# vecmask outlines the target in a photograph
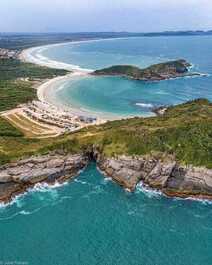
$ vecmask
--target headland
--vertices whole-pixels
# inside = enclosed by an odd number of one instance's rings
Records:
[[[38,93],[27,100],[13,109],[8,105],[2,109],[0,124],[2,128],[0,135],[1,146],[0,155],[1,166],[0,171],[0,200],[4,202],[11,200],[14,196],[23,192],[37,183],[44,182],[50,183],[62,182],[74,176],[92,160],[96,162],[99,168],[108,176],[132,192],[140,182],[152,188],[157,189],[169,196],[203,198],[212,199],[212,160],[208,153],[211,143],[211,113],[212,109],[211,104],[208,100],[202,99],[192,101],[176,106],[168,107],[157,117],[144,118],[140,117],[106,122],[102,119],[87,116],[74,109],[66,110],[48,102],[46,91],[68,79],[88,75],[90,71],[73,70],[69,69],[50,70],[44,66],[37,68],[31,64],[26,63],[28,51],[21,53],[21,64],[17,59],[6,58],[6,63],[13,64],[18,68],[17,77],[14,84],[20,82],[33,84]],[[155,81],[184,76],[188,71],[190,64],[183,60],[173,62],[168,62],[162,65],[154,65],[144,71],[130,66],[131,71],[126,77],[135,78],[141,78],[134,75],[134,69],[140,74],[148,73],[140,79],[144,81]],[[20,75],[19,66],[32,69],[29,77]],[[117,66],[115,75],[125,75],[126,67],[121,66],[121,71],[117,72]],[[106,70],[98,74],[106,74]],[[20,87],[17,88],[19,94]]]

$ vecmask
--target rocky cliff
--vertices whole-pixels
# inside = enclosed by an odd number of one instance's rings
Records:
[[[157,189],[161,191],[165,194],[172,197],[174,196],[183,198],[190,197],[203,198],[212,199],[212,169],[207,169],[202,167],[182,166],[177,163],[173,157],[167,157],[161,160],[161,159],[146,157],[136,157],[122,156],[115,158],[107,158],[100,156],[97,161],[100,170],[124,187],[132,191],[134,190],[137,184],[141,181],[146,185],[154,189]]]
[[[12,197],[23,192],[27,190],[27,188],[32,187],[37,183],[45,182],[53,185],[56,181],[61,182],[65,181],[65,180],[75,176],[88,164],[88,158],[82,155],[45,155],[47,156],[34,157],[24,160],[19,161],[15,163],[8,164],[0,167],[0,202],[6,202],[10,201]]]
[[[143,157],[118,156],[115,158],[107,158],[97,151],[93,151],[93,153],[87,153],[84,155],[49,155],[32,158],[5,165],[0,167],[0,202],[8,202],[16,195],[26,191],[28,187],[33,187],[36,183],[40,183],[44,182],[50,184],[57,182],[62,182],[75,176],[77,176],[80,171],[85,168],[91,159],[95,159],[99,168],[106,176],[111,178],[125,188],[131,191],[135,190],[137,183],[142,182],[149,187],[159,190],[171,197],[181,197],[183,198],[190,197],[212,199],[212,169],[207,169],[202,167],[182,166],[178,164],[172,156],[167,156],[162,159],[147,156]]]

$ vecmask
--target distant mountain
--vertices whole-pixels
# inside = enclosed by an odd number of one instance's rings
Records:
[[[190,36],[207,35],[212,35],[212,30],[206,31],[196,30],[198,31],[168,31],[160,32],[144,33],[143,36],[153,37],[156,36]]]

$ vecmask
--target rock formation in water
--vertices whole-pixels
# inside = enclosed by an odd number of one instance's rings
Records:
[[[139,67],[128,65],[120,65],[112,66],[104,69],[93,71],[92,75],[97,75],[121,76],[137,80],[148,81],[158,81],[163,80],[180,77],[188,76],[199,75],[198,73],[193,73],[189,72],[189,67],[191,67],[191,64],[186,61],[187,60],[181,59],[180,60],[170,61],[153,65],[144,69],[140,69]]]
[[[111,178],[125,188],[131,191],[135,190],[137,184],[141,182],[151,188],[156,189],[171,197],[180,197],[184,198],[189,197],[212,199],[212,169],[207,169],[202,167],[180,166],[172,156],[168,156],[164,159],[160,159],[152,157],[141,157],[119,156],[115,158],[109,158],[96,151],[82,155],[49,155],[36,157],[5,165],[0,167],[0,202],[9,202],[15,195],[25,192],[27,188],[32,187],[37,183],[44,183],[53,184],[56,182],[62,182],[75,176],[86,167],[90,159],[95,159],[99,168],[106,176]]]
[[[68,179],[77,175],[88,163],[88,159],[82,155],[45,155],[47,156],[34,157],[9,164],[0,167],[0,201],[7,202],[11,200],[11,198],[18,194],[22,193],[28,189],[26,188],[33,187],[37,183],[45,182],[49,184],[53,184],[57,181],[58,182],[62,182]]]
[[[168,157],[164,160],[148,157],[136,157],[122,156],[115,158],[107,158],[100,156],[98,157],[97,162],[100,169],[104,174],[110,177],[121,185],[131,191],[135,189],[137,184],[141,181],[147,186],[161,191],[165,194],[171,197],[180,197],[184,198],[189,197],[212,199],[212,169],[207,169],[203,167],[182,166],[177,163],[173,157]]]

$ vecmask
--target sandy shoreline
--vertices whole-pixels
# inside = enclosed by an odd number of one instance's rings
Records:
[[[81,108],[77,108],[70,105],[68,105],[64,104],[57,99],[56,95],[56,91],[60,89],[67,82],[75,78],[86,77],[87,75],[86,73],[80,72],[74,72],[65,76],[59,77],[57,77],[46,82],[41,85],[37,88],[37,94],[39,101],[40,101],[46,104],[53,106],[62,112],[62,111],[69,112],[76,116],[80,116],[91,117],[95,118],[102,119],[104,115],[98,115],[98,113],[93,112],[84,110]]]
[[[67,45],[71,43],[62,43],[60,44],[55,44],[36,47],[31,48],[23,50],[19,56],[19,59],[24,62],[34,63],[35,64],[52,68],[63,69],[71,72],[64,76],[54,77],[56,78],[51,79],[37,87],[37,96],[40,102],[51,105],[55,107],[60,111],[68,111],[74,115],[84,115],[89,118],[89,116],[98,118],[97,115],[88,111],[83,111],[79,109],[73,108],[70,106],[65,106],[55,99],[54,95],[54,89],[58,84],[58,88],[62,83],[72,79],[73,78],[83,76],[87,76],[92,70],[85,69],[81,69],[80,67],[69,64],[67,64],[60,62],[54,61],[39,55],[39,57],[35,57],[31,54],[34,52],[38,52],[51,46],[56,46]],[[77,43],[79,42],[74,42]]]
[[[19,59],[24,62],[34,63],[41,66],[45,66],[50,68],[61,69],[66,70],[71,72],[64,76],[60,76],[52,79],[40,85],[37,89],[37,96],[40,101],[48,104],[53,105],[58,108],[62,111],[69,111],[76,115],[82,115],[83,113],[77,109],[73,109],[72,107],[63,107],[61,103],[56,101],[55,98],[51,97],[48,92],[50,89],[53,94],[53,88],[58,84],[59,86],[62,82],[67,81],[75,77],[85,76],[94,70],[83,69],[78,66],[74,65],[51,60],[39,54],[41,52],[46,49],[50,47],[61,46],[80,43],[80,41],[75,42],[67,42],[47,45],[30,48],[23,50],[19,56]],[[86,116],[94,115],[93,113],[85,112]],[[94,41],[99,41],[97,40],[89,40],[83,42]],[[37,55],[33,55],[34,52]]]
[[[76,44],[82,42],[90,42],[101,41],[105,39],[99,39],[97,40],[93,40],[70,42],[66,43],[54,44],[36,47],[31,48],[23,50],[19,56],[19,59],[24,62],[33,63],[42,66],[70,71],[67,75],[63,76],[56,77],[44,83],[37,87],[37,96],[40,101],[56,108],[62,112],[64,111],[72,113],[73,115],[89,117],[95,118],[97,119],[97,123],[101,123],[107,121],[105,120],[110,120],[123,119],[123,117],[107,113],[102,113],[89,110],[81,108],[77,108],[73,106],[69,105],[65,105],[58,101],[54,93],[58,89],[63,85],[63,83],[68,81],[74,78],[84,77],[88,76],[94,70],[88,69],[83,69],[76,65],[68,64],[52,60],[49,59],[37,53],[42,52],[43,50],[53,46],[60,46],[72,44]],[[115,40],[113,39],[106,39],[109,40]],[[34,52],[37,55],[33,55]]]
[[[42,66],[45,66],[51,68],[61,69],[69,71],[83,72],[87,72],[88,73],[94,71],[90,69],[85,69],[78,67],[80,66],[65,63],[54,60],[48,59],[48,58],[38,54],[51,46],[62,46],[68,44],[55,44],[42,46],[36,47],[31,48],[23,50],[19,56],[19,59],[23,61],[23,62],[27,62],[35,64]],[[32,54],[35,53],[35,55]]]
[[[61,62],[54,60],[48,59],[48,58],[41,55],[39,55],[36,57],[31,54],[37,51],[37,52],[41,52],[49,48],[49,47],[53,47],[64,46],[72,44],[77,44],[94,42],[107,41],[121,40],[128,39],[128,37],[122,37],[118,38],[111,38],[95,39],[76,41],[65,42],[59,43],[46,45],[34,47],[23,50],[19,56],[20,60],[24,61],[25,62],[29,62],[43,66],[46,66],[52,68],[62,69],[70,71],[91,72],[94,70],[90,69],[82,68],[79,66]],[[132,38],[139,38],[137,37],[129,37]]]

